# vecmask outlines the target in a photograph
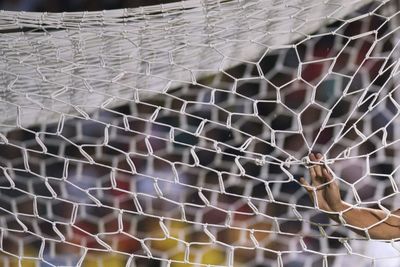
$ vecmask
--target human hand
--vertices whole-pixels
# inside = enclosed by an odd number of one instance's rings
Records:
[[[307,191],[311,199],[321,210],[329,212],[338,212],[344,210],[344,205],[340,195],[339,187],[332,175],[324,165],[316,164],[311,166],[309,170],[311,179],[311,185],[306,181],[304,177],[300,178],[300,182],[304,187]],[[315,156],[312,152],[309,157],[311,161],[316,162],[320,162],[323,158],[322,154],[319,153]]]

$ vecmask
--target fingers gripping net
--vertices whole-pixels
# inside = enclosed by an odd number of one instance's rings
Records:
[[[352,234],[346,227],[334,223],[310,201],[297,179],[307,174],[305,157],[312,151],[321,151],[325,157],[324,161],[340,183],[344,199],[355,207],[378,206],[389,213],[398,201],[399,132],[398,59],[398,7],[395,1],[356,2],[342,1],[296,1],[290,4],[266,1],[185,1],[172,4],[128,10],[78,13],[45,14],[2,12],[1,19],[0,155],[0,246],[2,266],[338,266],[356,261],[358,266],[392,262],[399,256],[394,242],[385,246],[385,254],[369,248],[377,242]]]

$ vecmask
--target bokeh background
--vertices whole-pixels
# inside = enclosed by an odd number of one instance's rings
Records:
[[[116,108],[95,110],[90,121],[78,118],[66,120],[62,130],[63,138],[50,134],[56,132],[58,125],[51,123],[5,132],[10,144],[0,143],[0,166],[7,169],[1,177],[0,195],[2,242],[0,266],[111,266],[167,266],[170,258],[172,266],[229,265],[230,253],[234,253],[234,266],[285,266],[289,267],[312,266],[348,266],[353,263],[370,264],[371,258],[385,255],[398,256],[394,245],[384,246],[363,240],[343,227],[332,223],[327,216],[315,210],[307,195],[296,181],[308,171],[301,163],[283,167],[281,162],[304,158],[311,151],[306,143],[315,140],[314,151],[326,153],[327,158],[343,157],[344,153],[354,156],[369,154],[368,165],[365,158],[349,157],[330,166],[342,180],[341,187],[344,199],[354,204],[359,198],[366,206],[377,207],[377,201],[388,195],[381,203],[389,209],[395,209],[399,199],[392,183],[397,183],[397,154],[395,146],[383,147],[382,142],[383,135],[388,142],[398,139],[395,126],[397,108],[386,95],[395,88],[396,81],[390,78],[391,68],[383,69],[392,62],[390,56],[397,38],[389,32],[396,27],[395,20],[386,21],[388,6],[376,10],[379,4],[373,3],[348,16],[352,17],[372,11],[383,16],[371,15],[348,24],[343,21],[333,22],[319,31],[323,33],[336,30],[338,35],[317,35],[300,43],[294,48],[272,49],[260,57],[259,68],[254,64],[242,64],[198,81],[198,85],[185,85],[137,103],[122,104]],[[64,12],[126,8],[163,3],[168,1],[52,1],[28,0],[24,1],[1,1],[0,9],[48,12]],[[193,145],[208,147],[213,145],[190,133],[175,131],[174,142],[167,142],[171,126],[193,131],[199,128],[200,117],[225,124],[229,111],[239,115],[232,119],[233,130],[217,124],[205,127],[204,137],[221,142],[223,155],[203,150],[195,151],[201,167],[196,166],[190,150]],[[250,135],[269,142],[253,141],[246,150],[278,159],[264,164],[245,159],[247,151],[238,149]],[[373,35],[352,38],[360,33],[377,30],[380,36],[389,35],[377,44]],[[130,158],[139,174],[130,174],[131,166],[121,152],[135,151]],[[369,87],[364,103],[349,116],[360,98],[361,89]],[[36,133],[52,155],[60,155],[64,158],[41,154]],[[170,182],[175,175],[171,169],[169,162],[179,162],[175,166],[181,181],[177,184]],[[257,106],[260,118],[249,116],[254,104],[248,99],[259,99]],[[379,94],[382,101],[375,109],[369,110],[374,94]],[[100,164],[84,163],[87,158],[78,147],[84,144],[84,152]],[[188,102],[187,111],[192,117],[179,114],[182,102]],[[348,130],[334,146],[335,138],[343,125]],[[214,95],[216,106],[207,105],[213,88],[219,88]],[[109,129],[108,146],[103,146],[107,124],[115,126]],[[399,263],[395,259],[378,261],[387,267]],[[171,108],[160,110],[153,124],[150,120],[158,106]],[[321,124],[331,110],[327,128],[321,130]],[[275,131],[276,146],[271,146],[271,130]],[[242,156],[240,164],[246,174],[235,164],[236,156]],[[128,116],[129,131],[124,130],[124,115]],[[155,156],[146,156],[149,142]],[[370,48],[375,58],[364,60]],[[360,255],[348,253],[348,244]],[[370,137],[364,142],[357,130]],[[302,134],[292,133],[302,124]],[[344,87],[353,93],[343,97]],[[11,189],[8,175],[16,184]],[[60,243],[60,232],[67,239]],[[255,241],[264,249],[255,249]],[[197,264],[181,263],[184,259]],[[79,160],[67,162],[64,157]],[[336,61],[323,60],[334,56]],[[223,183],[225,193],[219,192]],[[73,213],[77,219],[70,223]],[[293,180],[283,169],[294,176]],[[29,216],[38,213],[40,218]],[[139,256],[130,259],[131,253]],[[29,162],[29,171],[26,166],[27,157]],[[211,170],[219,170],[221,176]],[[236,91],[230,90],[235,83]],[[316,102],[310,105],[313,96]],[[328,236],[321,234],[322,228]]]

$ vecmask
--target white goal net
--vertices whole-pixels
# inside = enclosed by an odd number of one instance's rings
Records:
[[[306,159],[310,152],[321,152],[339,184],[344,200],[355,207],[372,207],[391,212],[399,208],[400,120],[399,68],[400,64],[400,9],[398,1],[300,0],[186,0],[162,5],[94,12],[44,13],[0,11],[0,266],[86,266],[90,267],[145,266],[240,266],[277,267],[400,266],[400,246],[395,241],[374,240],[353,233],[344,225],[334,222],[321,210],[312,203],[297,179],[308,174]]]

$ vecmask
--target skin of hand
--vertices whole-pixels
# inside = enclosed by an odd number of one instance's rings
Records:
[[[311,185],[306,181],[304,177],[300,178],[300,182],[304,187],[307,191],[312,201],[322,210],[329,212],[339,212],[345,209],[340,195],[340,191],[338,185],[334,180],[333,177],[324,166],[320,164],[312,165],[309,170],[311,178]],[[312,152],[309,157],[312,162],[320,162],[323,157],[319,152],[316,156]],[[317,189],[314,192],[313,188]]]
[[[400,209],[389,214],[381,209],[361,208],[342,201],[338,184],[324,165],[319,163],[324,157],[320,154],[314,155],[312,152],[309,157],[313,164],[309,169],[311,180],[311,185],[306,181],[304,177],[300,178],[300,182],[307,191],[312,201],[319,209],[328,213],[329,217],[339,223],[344,220],[347,227],[353,231],[369,238],[387,240],[400,239]],[[339,212],[342,219],[339,219]]]

